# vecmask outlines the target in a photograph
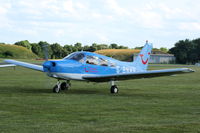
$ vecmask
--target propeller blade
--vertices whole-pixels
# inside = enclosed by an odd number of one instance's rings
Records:
[[[48,53],[48,45],[43,45],[42,47],[43,49],[45,60],[48,61],[49,54]]]

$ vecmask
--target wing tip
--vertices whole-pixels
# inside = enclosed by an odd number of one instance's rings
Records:
[[[188,68],[182,68],[183,72],[195,72],[195,70]]]

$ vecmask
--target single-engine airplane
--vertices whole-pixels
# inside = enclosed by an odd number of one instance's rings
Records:
[[[147,70],[148,65],[152,49],[152,45],[147,42],[143,48],[140,52],[137,58],[132,62],[125,62],[114,59],[109,57],[94,53],[82,51],[80,52],[75,52],[70,54],[64,58],[60,60],[53,61],[45,61],[42,66],[14,60],[5,60],[3,61],[10,64],[5,65],[1,65],[0,67],[19,66],[39,71],[46,73],[48,77],[56,78],[58,81],[53,88],[53,92],[57,93],[61,90],[67,90],[71,87],[70,80],[76,80],[94,82],[110,82],[111,84],[110,93],[118,93],[118,88],[115,83],[115,81],[122,80],[134,79],[147,78],[163,76],[170,76],[170,75],[194,72],[192,69],[186,68],[167,69],[157,70]],[[61,82],[62,79],[65,82]]]

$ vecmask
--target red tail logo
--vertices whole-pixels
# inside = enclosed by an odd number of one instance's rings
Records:
[[[141,54],[140,53],[141,60],[144,65],[146,65],[148,62],[148,57],[146,61],[143,60],[143,56],[145,55]],[[147,54],[150,55],[150,52]]]

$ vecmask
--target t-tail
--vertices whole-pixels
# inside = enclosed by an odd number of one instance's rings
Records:
[[[140,70],[144,71],[142,70],[147,70],[149,61],[150,59],[151,52],[152,50],[152,46],[153,48],[152,44],[150,44],[149,45],[148,40],[145,45],[140,52],[137,57],[133,62],[133,65],[137,68],[135,69]]]

